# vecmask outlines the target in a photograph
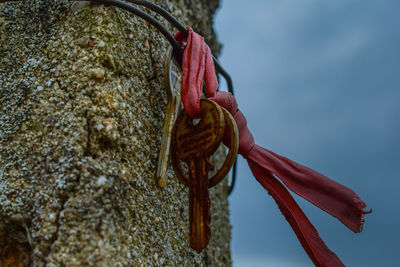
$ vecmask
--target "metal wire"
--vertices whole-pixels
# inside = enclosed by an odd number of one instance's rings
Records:
[[[112,5],[120,8],[130,12],[138,16],[147,21],[159,30],[173,47],[174,54],[177,60],[181,65],[182,61],[183,55],[182,49],[178,42],[177,42],[172,34],[157,20],[153,17],[142,10],[130,4],[120,0],[89,0],[91,2],[100,3],[108,5]],[[75,1],[79,1],[84,2],[88,0],[73,0]]]
[[[107,5],[112,5],[118,7],[134,14],[138,16],[147,21],[161,32],[170,44],[172,45],[174,54],[180,65],[182,63],[183,53],[182,48],[172,35],[160,22],[150,15],[142,10],[130,4],[120,0],[67,0],[69,1],[92,2],[97,3],[101,3]],[[178,20],[167,11],[163,8],[155,4],[145,0],[125,0],[131,3],[144,6],[157,13],[164,17],[164,18],[174,26],[183,34],[187,36],[188,32],[185,26]],[[214,56],[213,57],[214,63],[217,71],[224,77],[227,83],[228,89],[230,93],[234,94],[232,80],[228,73],[223,69]],[[228,188],[228,194],[230,194],[234,187],[236,179],[236,175],[237,163],[235,162],[232,173],[231,184]],[[0,3],[11,2],[18,2],[24,0],[0,0]]]
[[[168,11],[161,7],[151,2],[144,0],[127,0],[125,1],[129,2],[146,7],[159,14],[162,16],[169,22],[174,26],[183,34],[187,37],[188,32],[184,24],[183,24],[168,12]]]
[[[164,17],[164,18],[174,26],[183,34],[187,36],[188,32],[185,26],[165,9],[157,5],[146,0],[126,0],[126,1],[139,5],[141,5],[150,9]],[[230,76],[222,67],[214,56],[213,57],[213,58],[216,70],[224,77],[227,83],[229,93],[235,94],[234,93],[232,80]]]
[[[117,6],[134,14],[149,22],[159,30],[170,43],[173,47],[175,56],[180,64],[182,61],[182,53],[178,51],[181,50],[180,47],[173,37],[164,26],[151,16],[139,9],[131,5],[127,4],[122,1],[118,0],[67,0],[70,1],[94,2]],[[183,34],[187,36],[188,32],[185,26],[178,20],[167,11],[163,8],[155,4],[145,0],[125,0],[128,2],[146,7],[161,15],[162,16],[175,27]],[[232,80],[230,76],[223,68],[219,63],[213,55],[213,58],[216,70],[219,73],[225,78],[229,92],[234,94],[233,84]],[[24,0],[0,0],[0,3],[7,2],[18,2]]]

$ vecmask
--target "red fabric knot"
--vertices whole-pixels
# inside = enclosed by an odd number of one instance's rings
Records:
[[[242,155],[245,158],[247,158],[249,153],[251,152],[254,147],[255,144],[253,136],[250,132],[247,126],[247,121],[242,112],[238,109],[236,113],[233,116],[237,125],[239,134],[239,146],[238,153]]]
[[[215,92],[218,86],[212,60],[211,52],[204,42],[203,38],[188,28],[189,34],[187,40],[178,33],[177,38],[188,42],[185,49],[182,70],[182,99],[186,112],[193,118],[198,116],[200,99],[202,90],[203,79],[206,79],[206,95],[229,111],[233,116],[238,127],[239,135],[239,153],[246,159],[251,170],[259,183],[267,190],[277,203],[282,213],[291,226],[303,247],[316,266],[329,267],[345,266],[340,260],[326,245],[320,237],[317,231],[308,219],[284,185],[291,190],[336,218],[353,231],[358,232],[362,231],[363,215],[372,211],[364,211],[366,205],[354,191],[309,168],[259,146],[255,144],[253,136],[247,126],[247,120],[241,112],[233,95],[225,92]]]
[[[189,27],[187,27],[188,31],[188,35],[186,37],[180,32],[175,35],[175,39],[182,42],[186,42],[186,46],[184,50],[182,66],[181,96],[184,107],[189,116],[194,119],[200,117],[200,101],[203,88],[203,80],[205,79],[206,83],[205,86],[207,97],[213,97],[218,87],[218,83],[213,62],[213,60],[210,48],[205,43],[203,37],[196,33]]]
[[[228,110],[232,115],[237,125],[239,134],[239,146],[238,153],[242,155],[246,159],[248,154],[255,145],[253,136],[249,130],[247,126],[247,120],[239,109],[235,98],[230,93],[226,92],[218,92],[212,97],[209,98],[216,102],[221,106]]]

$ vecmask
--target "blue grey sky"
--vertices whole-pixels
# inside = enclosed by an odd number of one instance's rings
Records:
[[[400,266],[400,207],[399,180],[400,166],[400,104],[400,0],[369,1],[353,0],[247,0],[222,0],[222,6],[216,16],[215,24],[219,40],[224,45],[220,61],[232,76],[239,106],[246,117],[257,143],[273,151],[319,171],[356,191],[374,212],[366,217],[364,231],[360,234],[354,234],[335,219],[300,198],[296,198],[327,244],[347,266],[380,266],[391,267]],[[236,188],[230,198],[231,216],[233,227],[232,253],[235,267],[272,266],[276,267],[303,266],[313,266],[294,234],[273,200],[255,180],[244,159],[240,157]]]

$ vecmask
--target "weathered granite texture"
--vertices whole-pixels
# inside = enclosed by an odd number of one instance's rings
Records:
[[[163,72],[163,60],[169,45],[153,27],[139,18],[116,8],[99,5],[91,5],[73,14],[70,9],[71,2],[58,0],[30,0],[23,3],[0,4],[0,266],[230,266],[230,229],[226,181],[211,190],[212,208],[212,237],[208,248],[199,255],[190,249],[188,243],[188,231],[187,188],[180,184],[170,167],[168,185],[164,190],[158,187],[154,178],[160,144],[166,101]],[[213,16],[218,4],[217,0],[161,0],[157,2],[203,35],[217,54],[219,49],[212,27]]]

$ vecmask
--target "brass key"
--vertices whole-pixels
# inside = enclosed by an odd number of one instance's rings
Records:
[[[176,120],[172,135],[172,161],[176,175],[185,185],[189,186],[190,246],[198,252],[205,248],[209,241],[210,237],[210,204],[208,188],[216,184],[225,177],[234,162],[238,147],[238,137],[236,125],[233,119],[227,111],[220,107],[213,101],[201,99],[201,117],[199,122],[195,125],[184,110],[181,112]],[[221,142],[226,127],[229,132],[229,150],[228,155],[221,169],[209,180],[209,172],[212,168],[210,162],[210,158],[216,150]],[[182,169],[180,161],[186,162],[188,169],[188,179]]]
[[[171,135],[175,120],[181,108],[181,98],[180,94],[181,86],[181,70],[173,55],[171,48],[164,64],[164,71],[165,83],[167,95],[167,105],[164,122],[163,133],[159,155],[156,177],[157,182],[160,187],[164,188],[167,183],[167,176],[166,174],[168,166],[170,151]]]
[[[189,204],[190,236],[190,246],[194,249],[199,252],[207,245],[210,237],[210,220],[208,182],[208,173],[211,167],[208,160],[218,147],[223,136],[224,126],[224,117],[221,109],[214,103],[208,100],[201,100],[201,115],[200,120],[196,126],[186,112],[182,111],[179,115],[175,123],[172,136],[173,158],[178,158],[187,164],[188,168]]]

